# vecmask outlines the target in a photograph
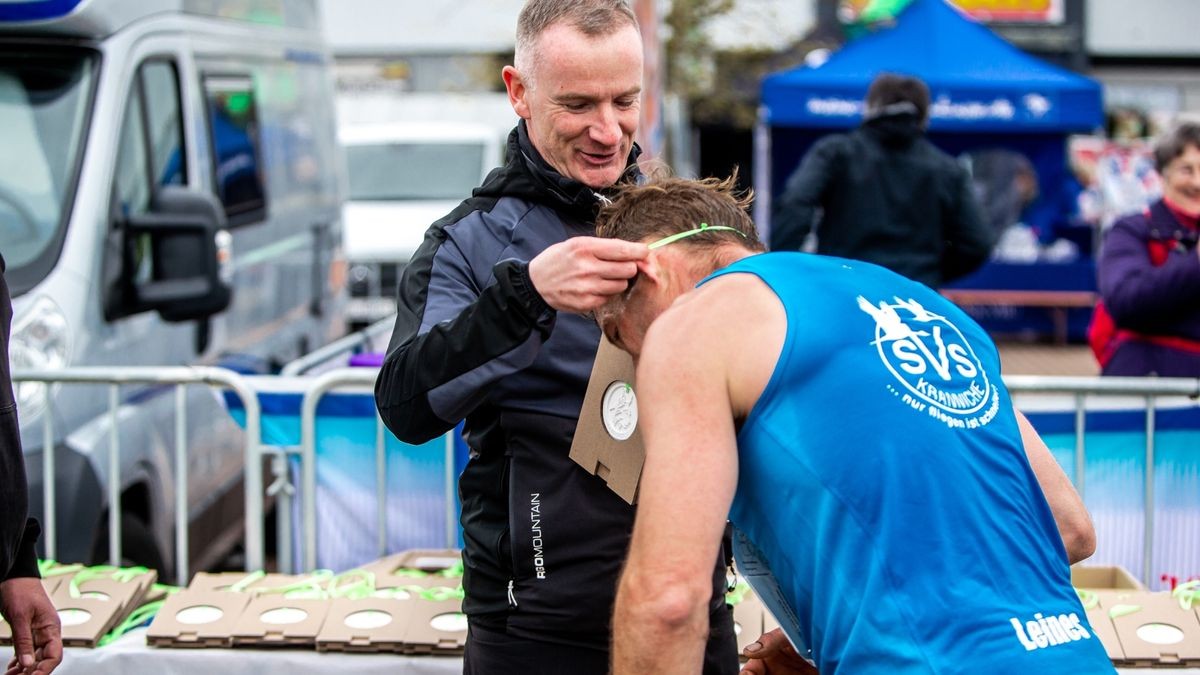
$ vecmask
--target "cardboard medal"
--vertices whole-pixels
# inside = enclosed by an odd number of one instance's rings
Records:
[[[305,578],[301,575],[270,573],[254,578],[249,574],[241,572],[233,572],[211,573],[201,572],[194,575],[187,589],[197,591],[237,591],[240,583],[240,591],[255,595],[260,592],[278,588],[297,582]]]
[[[249,594],[222,591],[186,589],[167,598],[162,608],[158,611],[147,632],[147,643],[153,646],[182,648],[193,647],[230,647],[234,625],[251,599]]]
[[[1126,663],[1136,666],[1185,666],[1200,663],[1200,625],[1193,610],[1181,607],[1179,601],[1168,593],[1141,592],[1121,599],[1130,610],[1112,615],[1112,622],[1120,641]]]
[[[405,636],[408,630],[415,600],[370,597],[358,599],[339,598],[332,601],[321,630],[316,639],[317,651],[374,652],[388,652],[403,653]]]
[[[237,646],[245,645],[258,646],[314,646],[330,606],[329,599],[288,598],[280,594],[264,594],[252,599],[235,623],[232,635],[232,645]]]
[[[435,588],[440,587],[457,588],[461,583],[461,576],[446,576],[440,574],[461,561],[461,552],[454,550],[422,550],[405,551],[390,555],[357,568],[373,575],[375,589],[392,589],[412,586],[424,588]]]
[[[1071,567],[1071,584],[1074,588],[1093,590],[1109,589],[1120,590],[1145,590],[1145,586],[1121,566],[1081,566],[1077,565]]]
[[[461,599],[454,598],[445,600],[416,600],[408,604],[412,610],[404,640],[404,651],[408,654],[433,654],[456,655],[463,653],[467,632],[467,620],[461,609]]]
[[[635,367],[630,356],[602,337],[596,356],[569,455],[581,467],[605,481],[609,488],[629,504],[636,503],[637,491],[645,456],[644,446],[638,421],[638,413],[635,386]]]

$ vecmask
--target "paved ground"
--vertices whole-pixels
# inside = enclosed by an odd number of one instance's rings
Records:
[[[1035,344],[1015,342],[999,342],[999,346],[1003,371],[1005,374],[1095,376],[1099,375],[1099,368],[1088,345],[1063,345]]]

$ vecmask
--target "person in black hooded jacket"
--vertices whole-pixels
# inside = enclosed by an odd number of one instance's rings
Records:
[[[41,583],[34,546],[40,532],[37,521],[28,517],[28,490],[9,365],[9,339],[12,310],[8,287],[4,276],[5,262],[0,255],[0,614],[13,630],[14,654],[6,669],[9,674],[46,675],[56,668],[62,657],[60,620]]]
[[[514,63],[502,72],[519,123],[509,136],[506,165],[493,171],[462,205],[432,225],[403,274],[398,292],[396,325],[375,386],[376,403],[384,423],[402,441],[418,444],[447,432],[462,419],[471,457],[459,481],[464,539],[464,611],[469,619],[463,673],[604,675],[608,672],[610,624],[617,583],[632,529],[634,509],[568,456],[601,333],[587,313],[626,289],[649,251],[645,244],[595,238],[594,220],[608,190],[619,182],[638,181],[636,132],[642,83],[642,44],[635,15],[623,0],[529,0],[520,14]],[[733,675],[738,665],[732,617],[724,599],[725,567],[715,560],[706,674]]]
[[[769,245],[774,251],[801,250],[819,207],[824,212],[816,229],[817,253],[872,262],[934,288],[975,271],[988,258],[995,238],[984,221],[965,168],[924,138],[930,102],[929,88],[917,78],[883,73],[872,82],[866,98],[863,125],[850,133],[829,135],[817,142],[788,181],[784,193],[773,210]]]

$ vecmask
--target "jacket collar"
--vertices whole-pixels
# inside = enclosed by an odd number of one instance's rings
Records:
[[[546,205],[580,222],[590,224],[595,218],[601,206],[609,200],[614,188],[596,190],[561,174],[549,165],[533,145],[528,135],[525,120],[521,119],[509,136],[507,150],[508,156],[504,180],[490,181],[476,191],[476,195],[513,196]],[[627,159],[626,170],[619,183],[640,183],[644,179],[637,164],[641,149],[635,142]]]

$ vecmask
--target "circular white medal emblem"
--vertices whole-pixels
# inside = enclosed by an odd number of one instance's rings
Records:
[[[602,420],[606,431],[614,440],[623,441],[629,439],[635,431],[638,419],[637,400],[633,388],[627,383],[620,381],[614,381],[606,388],[602,400]]]

